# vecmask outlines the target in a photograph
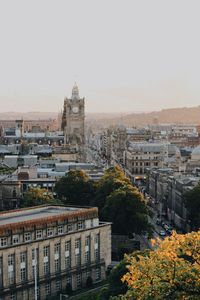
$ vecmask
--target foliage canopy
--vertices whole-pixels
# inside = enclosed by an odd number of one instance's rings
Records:
[[[40,205],[47,204],[55,204],[56,202],[56,201],[53,197],[52,193],[49,193],[46,189],[40,188],[29,188],[29,190],[25,193],[23,198],[21,202],[21,206],[24,207],[28,207]]]
[[[65,204],[78,205],[90,205],[91,201],[94,196],[93,184],[92,182],[85,172],[81,170],[71,170],[57,182],[55,186],[55,191]]]
[[[126,256],[128,272],[123,276],[122,281],[128,283],[129,289],[125,296],[121,296],[117,299],[136,299],[140,300],[167,299],[199,299],[200,291],[200,231],[181,235],[173,232],[172,236],[165,238],[163,241],[158,239],[151,242],[154,244],[158,244],[156,250],[152,251],[145,255],[130,256]]]

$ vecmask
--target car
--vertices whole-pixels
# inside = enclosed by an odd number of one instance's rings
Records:
[[[166,236],[166,232],[164,230],[160,230],[159,235],[163,237]]]
[[[166,225],[164,221],[163,222],[162,220],[161,225],[164,229],[165,224]]]
[[[166,224],[163,226],[166,231],[169,229],[169,225],[167,224]]]
[[[167,229],[166,231],[168,235],[171,235],[173,230],[171,229]]]
[[[161,225],[161,219],[157,218],[156,220],[156,224],[159,225]]]

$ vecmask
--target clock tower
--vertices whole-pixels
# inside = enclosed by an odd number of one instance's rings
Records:
[[[75,83],[72,90],[72,95],[70,99],[66,98],[64,100],[64,106],[62,118],[62,129],[64,133],[65,139],[65,144],[69,146],[70,148],[78,153],[78,159],[76,160],[84,160],[85,137],[84,132],[85,109],[85,100],[84,98],[80,98],[79,94],[79,90],[77,84]]]

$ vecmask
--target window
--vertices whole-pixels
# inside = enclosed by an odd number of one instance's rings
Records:
[[[43,237],[42,230],[36,230],[36,239],[41,239]]]
[[[95,237],[94,243],[98,245],[99,245],[100,239],[100,234],[96,234]]]
[[[26,269],[24,268],[20,268],[20,272],[21,282],[24,282],[26,279]]]
[[[15,293],[11,293],[10,296],[10,300],[16,300],[16,294]]]
[[[20,255],[20,263],[26,262],[26,252],[21,252]]]
[[[67,269],[71,267],[71,256],[65,256],[65,268]]]
[[[14,265],[14,254],[10,254],[9,256],[8,254],[8,266],[10,266]]]
[[[48,237],[53,236],[53,228],[48,228],[47,231],[47,235]]]
[[[69,240],[70,241],[66,241],[65,244],[65,268],[67,269],[71,267],[71,241]]]
[[[57,258],[55,260],[55,272],[61,271],[60,270],[60,260],[61,259]]]
[[[46,295],[50,295],[50,284],[48,282],[45,286],[45,291]]]
[[[70,251],[71,249],[71,241],[66,241],[65,244],[65,251]]]
[[[57,292],[61,290],[61,282],[62,281],[58,280],[56,282],[56,290]]]
[[[101,278],[101,269],[100,268],[96,268],[95,273],[95,278],[96,280],[100,280]]]
[[[15,271],[14,273],[15,261],[14,263],[15,258],[14,254],[10,254],[9,256],[8,254],[8,278],[9,284],[14,284],[15,278]]]
[[[63,232],[63,225],[59,225],[58,228],[58,234],[62,234]]]
[[[44,261],[44,275],[48,275],[49,273],[49,262],[48,261]]]
[[[81,274],[77,274],[76,277],[76,284],[77,288],[80,288],[81,286]]]
[[[81,239],[79,238],[75,240],[75,261],[76,265],[80,265],[81,263],[81,250],[80,252],[81,244]]]
[[[75,240],[75,248],[78,249],[80,248],[81,241],[79,237],[78,239]]]
[[[89,263],[90,261],[90,253],[91,252],[87,251],[85,253],[85,263]]]
[[[54,251],[55,255],[57,252],[59,255],[60,251],[60,243],[56,243],[54,246]]]
[[[90,236],[87,236],[85,239],[85,263],[89,263],[90,261]]]
[[[38,248],[34,248],[32,249],[32,260],[35,260],[35,258],[37,258],[38,255]],[[35,255],[36,254],[36,255]],[[36,257],[35,257],[36,256]]]
[[[22,299],[21,297],[22,300],[27,300],[27,290],[23,290],[21,295]]]
[[[21,252],[20,255],[20,274],[21,282],[25,281],[26,279],[26,257],[27,253],[25,252]]]
[[[12,238],[12,243],[15,244],[19,243],[19,235],[13,235]]]
[[[87,236],[85,239],[85,246],[90,246],[90,236]]]
[[[94,251],[95,260],[98,261],[100,258],[100,246],[99,248],[100,244],[100,234],[96,234],[94,240],[94,249],[95,253]]]
[[[0,246],[3,247],[7,246],[7,238],[5,237],[3,238],[1,238],[0,241]]]
[[[79,230],[83,229],[83,222],[78,222],[77,225],[77,229]]]
[[[76,266],[79,266],[81,263],[81,257],[80,253],[76,254],[75,255],[75,260]]]
[[[60,269],[60,243],[56,243],[54,246],[55,263],[55,272],[58,272]]]
[[[43,256],[45,257],[49,256],[49,246],[44,246],[43,251]]]
[[[72,277],[68,276],[66,278],[66,283],[67,285],[71,285],[71,278]]]
[[[68,224],[67,227],[67,231],[69,232],[73,231],[73,224]]]
[[[95,259],[97,262],[100,258],[100,253],[98,248],[96,249],[95,250],[95,254],[94,252]]]
[[[24,241],[26,242],[31,240],[31,233],[30,232],[26,232],[24,235]]]

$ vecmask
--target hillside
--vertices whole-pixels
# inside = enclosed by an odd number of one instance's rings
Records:
[[[107,126],[119,124],[123,124],[127,126],[144,125],[151,124],[156,121],[159,123],[175,123],[196,124],[200,124],[200,106],[194,107],[186,108],[187,107],[180,108],[164,109],[160,111],[149,112],[124,114],[116,113],[86,113],[86,122],[90,125]],[[19,119],[23,118],[24,120],[37,119],[58,119],[58,112],[28,112],[24,113],[14,112],[6,112],[4,113],[0,113],[0,120],[12,120]]]

